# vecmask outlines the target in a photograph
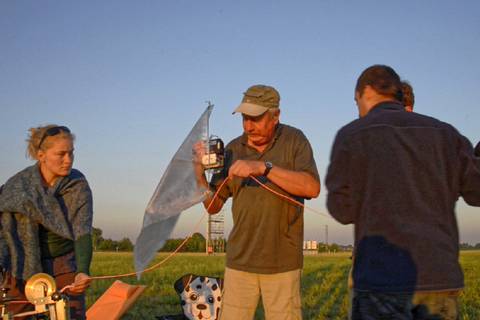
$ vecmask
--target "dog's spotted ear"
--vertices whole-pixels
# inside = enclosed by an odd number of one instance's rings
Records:
[[[184,291],[188,292],[190,289],[189,285],[191,281],[197,277],[196,275],[192,274],[185,274],[174,283],[174,287],[177,293],[180,294]]]

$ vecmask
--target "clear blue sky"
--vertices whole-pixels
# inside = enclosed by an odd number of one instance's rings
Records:
[[[170,159],[206,105],[205,101],[210,100],[216,105],[211,120],[211,131],[227,141],[242,133],[240,118],[231,114],[248,86],[260,83],[273,85],[281,92],[282,122],[301,128],[310,139],[322,180],[325,174],[332,141],[337,129],[358,116],[353,97],[353,85],[361,71],[372,64],[389,64],[415,87],[416,111],[436,117],[451,123],[473,142],[480,141],[480,112],[478,94],[480,87],[480,1],[470,1],[152,1],[16,1],[0,1],[0,183],[32,162],[24,157],[28,127],[52,123],[68,125],[77,136],[75,166],[86,175],[94,192],[95,210],[94,225],[104,230],[104,235],[117,239],[127,235],[134,241],[139,232],[145,207]],[[329,219],[306,211],[306,238],[323,240],[324,224],[329,224],[329,241],[352,243],[352,230]],[[462,242],[480,243],[480,208],[470,208],[460,201],[457,210]],[[203,211],[198,205],[184,214],[175,231],[176,236],[188,233]],[[321,196],[308,204],[326,213],[324,187]]]

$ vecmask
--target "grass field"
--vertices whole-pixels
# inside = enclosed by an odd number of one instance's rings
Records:
[[[123,319],[153,319],[159,315],[181,313],[178,297],[173,287],[174,281],[184,274],[191,273],[203,275],[222,276],[224,268],[224,256],[210,256],[190,254],[181,254],[174,257],[158,269],[144,275],[139,283],[134,277],[121,279],[122,281],[134,284],[144,284],[148,286],[146,290],[129,312]],[[302,279],[302,299],[304,319],[346,319],[348,310],[347,282],[346,281],[350,266],[349,254],[305,256],[305,264]],[[480,319],[480,251],[466,251],[461,253],[461,262],[465,275],[465,289],[461,296],[461,319],[466,320]],[[92,268],[92,275],[112,275],[133,271],[133,258],[131,253],[95,253]],[[115,280],[98,280],[93,282],[87,297],[87,304],[91,305],[106,289]],[[256,319],[263,319],[263,311],[261,307],[257,311]],[[166,255],[159,255],[155,261],[159,261]]]

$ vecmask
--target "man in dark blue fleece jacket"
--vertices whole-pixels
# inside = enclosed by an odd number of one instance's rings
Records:
[[[456,202],[461,195],[469,205],[480,206],[480,159],[473,156],[473,148],[470,142],[451,125],[417,113],[406,112],[402,103],[402,84],[399,77],[393,69],[387,66],[376,65],[366,69],[358,79],[355,92],[355,99],[359,110],[360,118],[343,127],[337,134],[332,150],[326,181],[328,191],[327,206],[333,217],[343,224],[355,224],[355,257],[353,269],[354,289],[352,319],[413,319],[430,316],[439,316],[443,319],[456,319],[458,315],[457,295],[463,284],[463,275],[458,261],[459,247],[458,230],[454,209]]]

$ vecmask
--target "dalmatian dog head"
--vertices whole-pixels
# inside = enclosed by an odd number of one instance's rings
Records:
[[[221,304],[221,296],[223,285],[223,279],[218,278],[199,276],[191,274],[188,274],[183,276],[175,282],[174,287],[180,297],[182,307],[185,317],[191,320],[217,320],[218,318]]]

